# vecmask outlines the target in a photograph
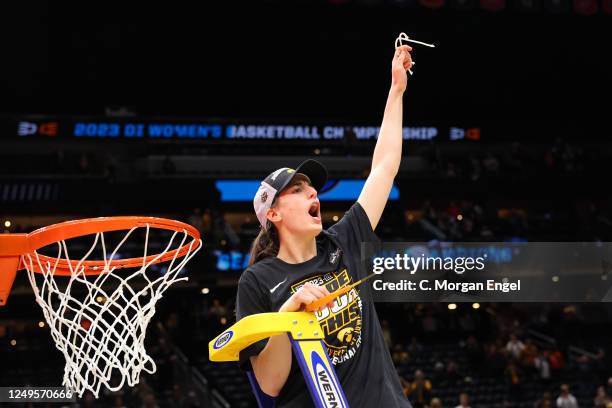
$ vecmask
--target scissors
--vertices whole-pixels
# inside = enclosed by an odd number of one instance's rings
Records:
[[[348,292],[355,287],[376,275],[378,273],[373,273],[361,279],[356,282],[349,285],[343,287],[333,292],[326,296],[315,301],[311,303],[306,306],[306,311],[313,312],[323,307],[328,303],[332,301],[338,297]]]

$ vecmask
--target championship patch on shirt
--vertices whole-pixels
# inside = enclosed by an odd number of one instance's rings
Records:
[[[331,308],[327,308],[315,313],[318,321],[325,334],[324,342],[327,346],[329,358],[335,366],[352,358],[361,344],[362,332],[362,301],[355,287],[348,292],[336,298]],[[323,286],[330,292],[351,284],[353,280],[345,267],[343,269],[319,275],[312,276],[291,286],[291,294],[295,293],[306,283]]]

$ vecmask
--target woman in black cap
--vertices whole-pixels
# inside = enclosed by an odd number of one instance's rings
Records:
[[[295,169],[287,168],[278,169],[265,178],[254,198],[254,208],[262,229],[252,245],[250,264],[240,277],[236,308],[237,320],[252,314],[276,311],[287,312],[303,310],[305,306],[339,288],[357,281],[366,275],[360,264],[360,243],[377,240],[374,230],[380,219],[400,164],[402,147],[402,97],[407,85],[407,70],[412,67],[411,47],[405,45],[397,48],[392,63],[392,80],[379,136],[374,150],[371,171],[357,201],[336,224],[326,230],[322,229],[320,206],[317,194],[326,181],[327,172],[319,162],[312,160],[305,161]],[[350,407],[409,407],[385,342],[369,288],[365,285],[348,292],[315,313],[324,332],[328,355],[339,378]],[[265,393],[276,398],[276,407],[307,407],[313,404],[292,352],[288,336],[284,334],[255,343],[241,352],[240,359],[242,367],[253,371],[260,387]]]

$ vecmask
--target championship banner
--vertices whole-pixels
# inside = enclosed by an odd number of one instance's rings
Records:
[[[326,142],[369,142],[377,139],[381,127],[364,124],[350,123],[339,124],[329,123],[285,123],[263,122],[251,123],[234,119],[214,120],[205,119],[111,118],[96,118],[24,116],[20,118],[0,118],[0,124],[4,137],[41,140],[67,139],[80,140],[133,140],[166,141],[170,140],[219,142],[278,141]],[[459,125],[427,125],[412,124],[403,128],[403,139],[414,141],[430,141],[434,140],[453,141],[465,140],[479,141],[481,136],[481,128]]]
[[[308,146],[325,144],[330,146],[351,147],[368,146],[376,141],[380,130],[379,124],[346,122],[339,123],[311,122],[276,122],[272,119],[253,122],[238,118],[193,118],[189,119],[175,118],[155,118],[63,117],[32,115],[17,116],[0,116],[0,141],[41,141],[64,140],[106,143],[112,141],[157,143],[162,142],[190,142],[214,145],[218,144],[229,146],[267,143],[290,144],[300,143]],[[584,140],[585,134],[591,139],[605,138],[594,123],[570,121],[540,122],[512,120],[508,121],[481,123],[415,123],[407,120],[402,130],[403,139],[408,142],[467,142],[516,140],[516,134],[541,140],[543,134],[550,134],[553,141],[555,137]],[[570,0],[523,0],[524,7],[539,7],[540,1],[548,1],[547,6]],[[472,7],[473,0],[454,0],[457,7]]]

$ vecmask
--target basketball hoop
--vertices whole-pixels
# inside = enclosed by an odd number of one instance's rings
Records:
[[[119,390],[126,382],[130,386],[137,385],[142,370],[153,374],[157,366],[145,350],[144,341],[147,327],[155,311],[155,305],[167,288],[174,283],[189,279],[180,276],[181,270],[202,246],[199,232],[193,226],[177,221],[151,217],[105,217],[66,222],[39,229],[29,234],[0,234],[0,306],[6,304],[17,270],[26,268],[37,302],[41,307],[56,346],[64,355],[66,362],[62,384],[81,396],[89,389],[97,399],[102,385],[112,391]],[[127,242],[144,239],[144,251],[142,256],[124,258],[120,250],[129,250]],[[68,240],[74,245],[70,252],[81,252],[77,260],[69,259]],[[153,254],[149,254],[150,248],[163,239],[164,244]],[[84,240],[92,236],[94,243],[85,245]],[[48,247],[54,244],[57,252],[51,254]],[[152,231],[159,235],[150,241]],[[111,246],[113,237],[119,242]],[[140,241],[131,247],[141,247]]]

